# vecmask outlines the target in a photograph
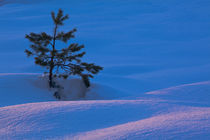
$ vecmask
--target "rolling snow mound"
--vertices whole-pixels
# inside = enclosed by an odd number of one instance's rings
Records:
[[[94,85],[90,88],[86,89],[86,97],[79,101],[56,101],[52,95],[52,91],[46,88],[46,81],[39,77],[32,75],[1,75],[0,86],[1,93],[0,112],[0,139],[11,139],[15,140],[30,139],[62,139],[85,140],[105,140],[109,139],[116,140],[129,139],[133,140],[144,139],[202,139],[206,140],[210,139],[210,103],[209,98],[210,81],[182,85],[156,91],[149,92],[141,97],[131,99],[121,98],[127,96],[123,94],[120,97],[120,92],[104,86]],[[77,79],[73,79],[65,82],[64,87],[76,95],[81,95],[75,92],[84,92],[82,87],[80,90],[81,85],[81,81]],[[74,84],[75,89],[67,88],[70,84]],[[112,99],[110,100],[92,100],[94,99]],[[116,94],[112,95],[111,94],[116,91]],[[62,83],[63,81],[58,81]]]
[[[186,84],[178,86],[168,88],[160,90],[149,92],[145,94],[150,95],[151,95],[154,97],[156,97],[169,100],[174,100],[181,101],[198,103],[209,104],[210,100],[210,81],[203,81],[205,82],[200,82],[196,83]]]
[[[0,107],[3,106],[13,105],[20,104],[38,102],[52,101],[56,101],[57,100],[53,95],[57,90],[52,90],[48,88],[49,86],[48,87],[47,77],[39,74],[34,74],[30,73],[26,74],[16,73],[9,73],[5,74],[0,74]],[[92,83],[88,90],[85,86],[82,80],[78,79],[70,79],[66,80],[62,79],[56,79],[58,84],[63,86],[63,88],[58,90],[59,92],[62,96],[62,100],[102,100],[113,99],[122,98],[120,97],[126,96],[126,94],[113,88],[106,86]]]

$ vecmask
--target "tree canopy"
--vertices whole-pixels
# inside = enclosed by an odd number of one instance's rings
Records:
[[[100,71],[104,68],[93,63],[82,62],[82,58],[86,53],[82,50],[84,47],[84,45],[80,45],[77,43],[73,43],[69,44],[69,40],[70,40],[75,37],[74,33],[78,30],[74,29],[73,29],[67,32],[61,31],[58,30],[59,27],[64,25],[64,21],[68,19],[69,19],[69,15],[64,15],[62,10],[60,8],[58,12],[56,15],[53,11],[51,14],[54,25],[54,31],[52,35],[48,34],[44,32],[38,33],[31,33],[26,35],[25,37],[31,42],[30,49],[26,49],[25,52],[28,56],[33,56],[36,64],[46,68],[48,70],[49,78],[49,85],[52,89],[55,85],[53,79],[55,77],[60,77],[67,78],[72,75],[76,75],[80,76],[83,80],[86,86],[89,87],[90,85],[89,78],[93,78],[93,75],[97,74]],[[57,49],[56,42],[59,41],[63,42],[67,45],[61,49]]]

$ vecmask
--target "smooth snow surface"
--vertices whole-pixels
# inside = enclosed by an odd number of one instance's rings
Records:
[[[159,139],[164,140],[173,139],[181,139],[210,140],[210,46],[210,0],[0,0],[0,74],[0,140],[47,139],[104,140],[124,140]],[[73,79],[67,81],[57,80],[60,84],[64,85],[64,89],[59,91],[62,95],[62,101],[58,101],[52,96],[55,91],[48,90],[46,80],[35,73],[42,73],[46,70],[34,65],[33,58],[27,59],[23,51],[29,47],[29,42],[23,37],[31,32],[45,32],[52,34],[53,25],[50,15],[50,11],[56,11],[60,8],[70,15],[70,19],[66,22],[62,30],[67,31],[77,27],[76,38],[69,41],[85,45],[84,51],[88,53],[83,60],[103,66],[104,70],[91,81],[92,85],[89,89],[85,88],[81,80]]]
[[[103,140],[112,139],[116,140],[129,139],[133,140],[144,139],[202,139],[206,140],[210,138],[210,105],[209,98],[210,81],[182,85],[156,91],[149,92],[141,96],[131,97],[126,98],[124,93],[124,99],[112,100],[97,100],[91,101],[86,99],[86,101],[53,101],[51,92],[46,89],[44,91],[39,84],[34,84],[40,79],[33,75],[5,75],[0,78],[5,81],[1,83],[1,90],[8,94],[7,102],[1,99],[1,103],[0,112],[0,139],[11,139],[15,140],[24,139],[63,139],[86,140]],[[93,91],[91,96],[95,96],[96,92],[104,91],[104,88],[109,88],[97,85],[88,90]],[[3,83],[10,82],[12,78],[14,82],[13,89],[9,86],[6,87]],[[25,104],[9,106],[12,103],[23,103]],[[23,89],[22,94],[19,90],[22,89],[25,87],[25,93]],[[115,90],[106,90],[110,92],[115,92]],[[19,81],[16,87],[15,81]],[[116,97],[107,96],[113,99]],[[44,100],[49,102],[39,102]],[[6,95],[0,95],[6,98]],[[16,102],[14,96],[17,97]],[[36,103],[29,103],[31,102],[38,102]]]
[[[53,96],[54,92],[58,90],[51,90],[48,88],[48,84],[47,79],[45,76],[41,76],[40,74],[30,74],[32,73],[24,74],[20,74],[22,73],[16,74],[18,73],[14,74],[4,73],[6,74],[0,74],[0,107],[2,106],[15,105],[20,104],[37,102],[50,101],[56,101],[56,100]],[[56,81],[58,84],[63,86],[65,88],[60,90],[59,91],[62,97],[62,100],[96,100],[103,99],[103,100],[120,98],[124,96],[125,96],[125,94],[114,89],[110,87],[94,84],[92,84],[90,88],[87,89],[81,79],[72,79],[66,80],[60,79]]]
[[[34,85],[33,87],[33,83],[37,81],[37,74],[1,74],[0,77],[0,97],[1,95],[0,102],[0,107],[3,106],[13,105],[20,104],[35,102],[50,101],[55,101],[55,100],[49,91],[45,88],[38,88]]]

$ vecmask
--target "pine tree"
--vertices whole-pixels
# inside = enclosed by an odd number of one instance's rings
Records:
[[[94,64],[95,63],[90,63],[82,62],[81,58],[85,55],[84,51],[80,52],[84,47],[84,45],[80,45],[77,43],[72,43],[66,47],[61,49],[60,50],[56,48],[56,43],[57,41],[61,41],[67,44],[69,40],[75,37],[74,34],[76,31],[76,29],[71,30],[68,32],[58,31],[59,27],[64,25],[64,21],[68,19],[70,17],[67,15],[63,15],[63,12],[60,8],[57,14],[57,16],[53,11],[51,14],[53,20],[54,26],[54,30],[53,35],[50,35],[44,32],[38,33],[29,33],[31,34],[25,36],[32,44],[30,45],[30,49],[26,49],[25,51],[28,57],[29,56],[34,56],[35,62],[35,64],[42,66],[47,68],[49,77],[49,87],[51,88],[55,88],[54,76],[55,77],[59,77],[68,78],[68,76],[73,75],[77,75],[81,77],[84,82],[84,83],[88,88],[90,85],[89,78],[93,78],[93,75],[98,73],[99,71],[103,69],[102,67]]]

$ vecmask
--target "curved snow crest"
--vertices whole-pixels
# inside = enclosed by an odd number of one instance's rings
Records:
[[[164,101],[150,100],[113,100],[111,101],[105,100],[99,101],[62,101],[52,102],[34,103],[4,107],[0,108],[0,139],[45,139],[66,139],[97,140],[114,139],[118,140],[125,139],[144,139],[153,138],[157,136],[164,138],[192,138],[197,137],[208,138],[210,130],[210,107],[190,107],[165,104],[161,106],[158,105]],[[170,109],[170,111],[158,112],[164,108]]]
[[[205,86],[210,88],[210,81],[203,81],[205,82],[200,82],[188,84],[185,84],[181,85],[168,88],[155,91],[148,92],[145,94],[154,94],[152,95],[160,94],[158,95],[162,94],[160,95],[166,94],[170,94],[171,91],[180,90],[182,89],[191,87],[192,88],[196,87],[200,88],[200,86]]]
[[[0,139],[12,139],[16,140],[23,139],[60,139],[103,140],[112,139],[116,140],[127,139],[152,139],[156,138],[165,139],[210,139],[210,112],[209,99],[210,81],[183,85],[157,91],[147,93],[146,96],[135,98],[128,100],[97,100],[75,101],[55,101],[49,97],[51,97],[51,93],[46,92],[46,86],[40,81],[37,82],[37,76],[32,75],[23,75],[1,76],[0,82],[2,98],[0,98],[0,105],[8,105],[4,107],[0,107]],[[180,101],[185,102],[198,102],[202,104],[202,107],[194,104],[180,104]],[[100,91],[101,87],[96,88],[97,84],[92,91],[95,94]],[[22,104],[18,105],[8,106],[9,100],[11,103]],[[82,82],[77,80],[71,80],[78,86],[77,82]],[[104,93],[113,91],[107,89]],[[40,102],[38,103],[28,103],[30,102]]]
[[[108,128],[82,133],[79,134],[73,137],[65,137],[65,139],[69,139],[90,140],[105,140],[110,139],[115,140],[130,139],[128,140],[147,139],[202,139],[209,139],[210,137],[209,135],[210,131],[210,108],[202,108],[204,109],[196,108],[191,108],[193,109],[187,111],[181,112],[175,112],[156,116],[141,120],[135,122],[131,122],[120,125],[115,126]]]
[[[61,101],[53,102],[33,103],[20,105],[10,106],[0,108],[0,139],[20,139],[22,138],[27,139],[31,139],[50,138],[53,133],[53,137],[64,136],[69,134],[73,134],[84,131],[96,130],[96,129],[109,127],[120,124],[135,120],[138,118],[146,118],[149,114],[146,115],[142,112],[146,112],[146,106],[152,104],[152,101],[130,100],[121,100],[123,101],[116,100],[111,101]]]
[[[152,97],[156,97],[167,100],[172,100],[188,102],[193,102],[203,104],[210,105],[210,81],[206,81],[202,82],[194,83],[190,84],[186,84],[178,86],[168,88],[155,91],[145,93],[148,95]]]

